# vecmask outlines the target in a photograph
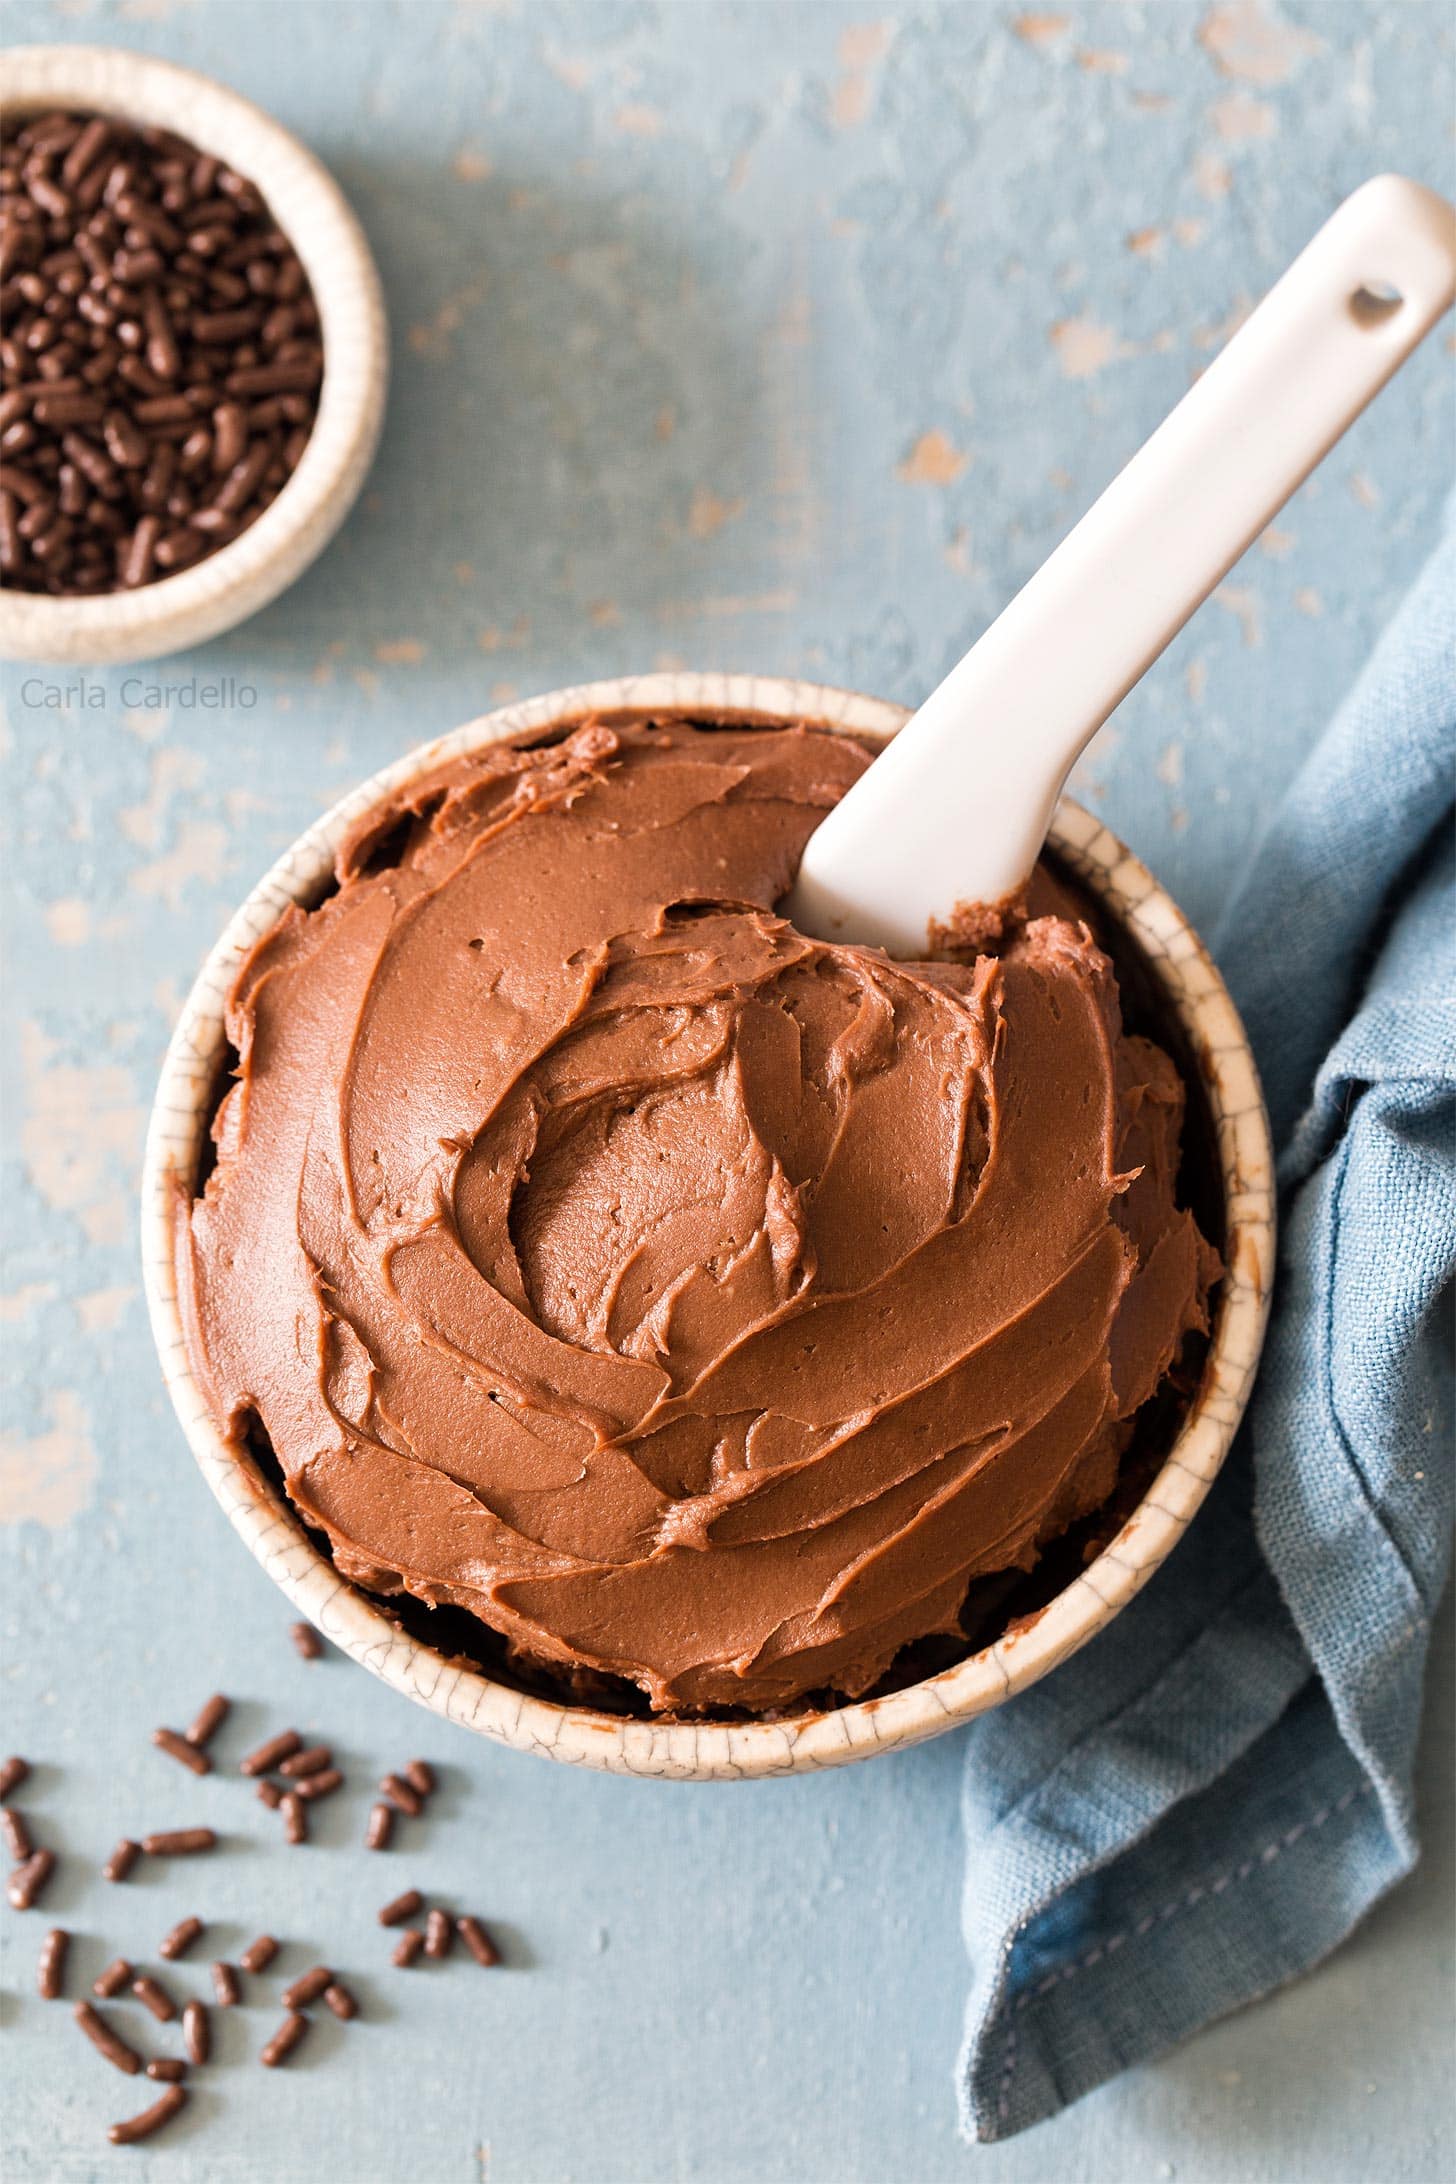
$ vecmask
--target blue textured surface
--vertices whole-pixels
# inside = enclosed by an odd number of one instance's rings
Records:
[[[956,1739],[816,1781],[688,1790],[590,1778],[496,1752],[443,1729],[336,1658],[305,1666],[287,1646],[288,1611],[233,1539],[188,1460],[162,1393],[139,1302],[131,1212],[147,1098],[175,1004],[231,904],[325,801],[413,741],[511,694],[660,662],[792,670],[913,700],[969,640],[1136,445],[1339,195],[1392,165],[1452,191],[1450,22],[1436,4],[945,7],[650,5],[12,4],[7,37],[127,43],[213,71],[276,110],[342,177],[378,250],[396,330],[395,397],[369,494],[339,542],[284,601],[207,651],[148,670],[73,675],[7,669],[4,1418],[4,1745],[44,1762],[22,1799],[38,1835],[71,1854],[41,1916],[3,1915],[8,2177],[73,2180],[106,2172],[103,2123],[144,2104],[33,1991],[33,1953],[52,1916],[75,1928],[77,1973],[121,1950],[142,1958],[183,1911],[213,1916],[230,1951],[262,1923],[291,1938],[290,1973],[326,1954],[358,1984],[365,2016],[317,2028],[294,2067],[266,2078],[252,2059],[272,2012],[237,2013],[184,2123],[126,2162],[140,2176],[535,2184],[878,2184],[879,2178],[1285,2180],[1437,2177],[1448,2112],[1450,1821],[1440,1812],[1428,1864],[1319,1975],[1005,2149],[959,2147],[949,2078],[963,2003]],[[1204,923],[1212,923],[1256,830],[1428,547],[1451,470],[1450,330],[1443,328],[1303,492],[1094,747],[1080,786]],[[225,1749],[282,1718],[330,1736],[357,1785],[325,1809],[315,1846],[288,1853],[235,1778],[194,1783],[146,1741],[218,1685],[250,1701]],[[393,1973],[372,1907],[411,1879],[502,1924],[519,1964]],[[197,1819],[227,1830],[230,1856],[112,1890],[86,1876],[119,1831]],[[442,1765],[440,1802],[386,1860],[357,1849],[367,1780],[418,1749]],[[219,713],[184,702],[190,676],[246,683],[257,703]]]

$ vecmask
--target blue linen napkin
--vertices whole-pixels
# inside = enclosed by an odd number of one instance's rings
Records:
[[[963,1794],[968,1861],[962,1919],[974,1977],[957,2080],[963,2134],[987,2141],[1011,2136],[1218,2017],[1307,1971],[1415,1864],[1412,1768],[1430,1626],[1448,1568],[1453,1512],[1450,1281],[1456,1262],[1456,989],[1452,809],[1456,762],[1456,539],[1447,537],[1290,793],[1232,906],[1217,951],[1262,1068],[1278,1152],[1282,1231],[1273,1320],[1249,1418],[1207,1503],[1167,1563],[1117,1621],[1054,1675],[968,1730]]]

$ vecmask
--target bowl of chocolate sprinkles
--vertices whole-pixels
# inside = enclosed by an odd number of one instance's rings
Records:
[[[379,437],[387,382],[387,333],[378,275],[357,218],[316,158],[254,105],[198,73],[126,52],[98,47],[29,47],[0,58],[0,657],[92,665],[157,657],[204,641],[251,615],[278,595],[322,551],[358,494]]]

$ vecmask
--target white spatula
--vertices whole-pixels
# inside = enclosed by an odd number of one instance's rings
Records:
[[[1068,771],[1087,742],[1220,580],[1456,297],[1456,210],[1427,188],[1394,175],[1370,180],[1339,208],[1157,431],[811,837],[787,913],[804,931],[881,947],[904,959],[924,954],[932,923],[946,924],[960,905],[994,905],[1017,895],[1030,875]]]

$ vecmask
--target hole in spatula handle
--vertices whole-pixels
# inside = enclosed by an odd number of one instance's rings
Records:
[[[1401,292],[1388,282],[1374,280],[1362,283],[1350,296],[1349,302],[1352,315],[1361,326],[1372,326],[1386,322],[1401,308],[1405,300]]]

